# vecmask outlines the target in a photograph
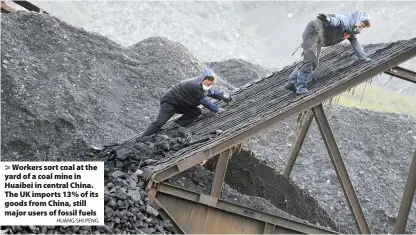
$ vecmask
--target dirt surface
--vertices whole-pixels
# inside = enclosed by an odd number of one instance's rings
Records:
[[[2,89],[1,100],[2,118],[2,154],[3,159],[26,160],[34,157],[40,160],[60,158],[74,158],[74,144],[95,145],[101,146],[105,144],[122,140],[141,132],[156,117],[159,106],[159,99],[170,86],[182,80],[199,75],[205,66],[192,56],[186,48],[179,44],[160,37],[146,39],[128,48],[123,47],[102,36],[72,26],[48,15],[21,12],[14,14],[1,14],[2,35],[1,59]],[[220,81],[218,87],[225,89],[231,86]]]
[[[210,67],[215,70],[217,74],[227,81],[232,81],[232,84],[236,87],[240,87],[246,84],[255,80],[264,77],[271,72],[259,66],[240,59],[232,59],[219,62],[210,62],[205,63]]]
[[[346,166],[370,227],[373,233],[393,233],[394,226],[409,168],[416,145],[416,119],[409,116],[375,112],[351,108],[332,106],[327,109],[327,114]],[[342,190],[315,121],[313,121],[291,175],[294,183],[304,189],[317,200],[322,207],[339,226],[351,233],[356,233],[355,224],[347,204]],[[251,149],[259,158],[278,171],[282,171],[291,149],[291,145],[295,139],[296,121],[295,117],[271,128],[262,134],[251,139],[246,147]],[[413,203],[408,222],[407,231],[411,233],[416,233],[416,205]]]

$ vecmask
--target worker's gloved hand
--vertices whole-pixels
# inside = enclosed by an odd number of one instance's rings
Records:
[[[323,22],[326,23],[330,23],[331,20],[330,17],[329,17],[325,14],[322,13],[318,15],[317,18]]]
[[[231,95],[224,94],[223,96],[223,100],[227,103],[232,102],[232,98]]]
[[[219,115],[225,111],[225,109],[223,108],[219,108],[217,112],[216,111],[216,115]]]

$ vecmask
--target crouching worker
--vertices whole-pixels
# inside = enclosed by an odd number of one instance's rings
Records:
[[[324,47],[336,45],[346,39],[348,39],[352,47],[355,54],[360,61],[372,61],[366,55],[358,39],[358,34],[365,28],[370,27],[370,18],[368,13],[360,11],[357,11],[351,14],[319,14],[317,18],[308,24],[302,35],[303,61],[300,66],[296,68],[290,76],[288,81],[285,86],[286,89],[297,93],[298,94],[308,94],[307,84],[309,75],[315,70],[318,65],[321,48]]]
[[[159,113],[155,121],[151,123],[142,135],[141,138],[157,133],[160,129],[175,113],[184,114],[176,120],[174,122],[180,126],[185,126],[190,124],[202,114],[202,110],[198,106],[201,104],[211,111],[217,114],[223,113],[224,109],[211,102],[207,97],[210,97],[218,100],[222,100],[228,103],[228,102],[232,101],[231,97],[211,88],[216,81],[214,73],[211,69],[205,69],[201,75],[197,78],[186,80],[177,84],[165,93],[160,102],[160,108]]]

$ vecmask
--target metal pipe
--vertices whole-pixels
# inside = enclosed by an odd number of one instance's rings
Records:
[[[370,234],[371,233],[358,199],[346,168],[329,123],[325,114],[322,104],[316,106],[312,109],[317,123],[325,143],[327,149],[339,180],[340,182],[349,206],[355,220],[357,224],[358,229],[360,233]]]
[[[404,234],[409,214],[411,209],[413,198],[415,193],[416,185],[416,149],[415,151],[412,162],[410,168],[402,199],[397,218],[396,217],[395,234]]]

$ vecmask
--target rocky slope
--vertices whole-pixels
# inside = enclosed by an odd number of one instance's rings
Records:
[[[48,15],[29,13],[1,14],[2,23],[1,46],[2,76],[2,158],[7,159],[23,160],[34,156],[39,159],[48,159],[54,156],[70,157],[76,154],[75,147],[87,144],[100,145],[121,140],[141,132],[157,115],[159,99],[170,86],[182,80],[199,75],[204,67],[184,46],[160,37],[146,39],[128,48],[123,47],[102,36],[72,26]],[[220,80],[219,87],[225,90],[234,88]]]

